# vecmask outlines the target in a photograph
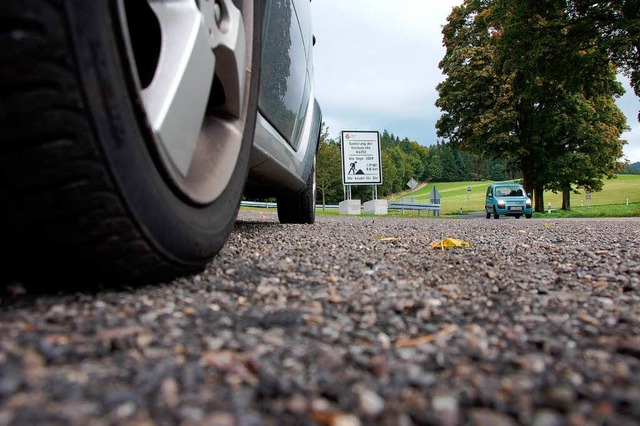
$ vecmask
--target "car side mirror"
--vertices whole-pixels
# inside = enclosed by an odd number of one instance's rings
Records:
[[[532,194],[531,193],[527,193],[527,196],[531,198],[532,196]]]

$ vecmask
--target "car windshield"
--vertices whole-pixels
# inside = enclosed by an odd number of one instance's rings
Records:
[[[501,196],[510,197],[523,196],[524,192],[522,187],[517,185],[511,186],[504,186],[496,187],[495,196]]]

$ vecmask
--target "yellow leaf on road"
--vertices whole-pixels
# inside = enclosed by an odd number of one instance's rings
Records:
[[[431,248],[437,249],[440,248],[443,250],[447,248],[463,247],[471,245],[470,243],[459,239],[451,238],[446,238],[446,239],[439,241],[434,242],[430,244]]]
[[[385,237],[376,233],[377,232],[372,232],[371,235],[372,236],[376,237],[379,241],[385,242],[394,241],[399,241],[403,238],[399,237]]]

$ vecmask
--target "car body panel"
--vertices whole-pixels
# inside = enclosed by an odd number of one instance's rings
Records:
[[[306,44],[309,37],[302,36],[304,31],[310,31],[310,24],[305,20],[306,29],[301,27],[298,15],[307,16],[309,7],[307,3],[299,3],[297,13],[292,0],[266,0],[263,35],[263,46],[260,75],[260,91],[258,107],[261,113],[294,149],[298,148],[311,94],[311,51]]]
[[[266,197],[285,192],[295,192],[304,189],[311,170],[316,152],[322,119],[320,107],[315,98],[313,83],[313,40],[309,2],[305,0],[265,0],[263,43],[258,111],[246,193],[253,196]]]
[[[305,189],[307,179],[311,171],[318,144],[318,139],[321,123],[321,112],[318,102],[309,105],[310,110],[301,136],[299,149],[295,151],[269,123],[260,113],[257,118],[256,129],[246,192],[252,195],[263,197],[276,195],[282,192],[296,192]]]
[[[531,199],[526,193],[521,184],[512,182],[503,182],[489,185],[486,195],[485,208],[487,215],[494,214],[519,217],[523,215],[531,216],[532,210]]]

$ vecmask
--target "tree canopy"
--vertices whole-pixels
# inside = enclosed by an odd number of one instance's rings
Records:
[[[535,193],[536,211],[544,210],[543,192],[545,188],[562,191],[566,198],[565,207],[569,208],[569,194],[575,188],[594,190],[601,188],[603,178],[612,176],[624,142],[619,138],[626,127],[626,119],[613,100],[624,92],[616,77],[616,65],[633,73],[634,60],[624,61],[634,49],[634,42],[630,37],[626,44],[605,33],[605,23],[626,29],[619,34],[632,34],[633,24],[620,24],[619,18],[597,13],[595,2],[559,0],[465,0],[461,6],[454,8],[442,33],[446,54],[439,66],[448,77],[438,86],[439,98],[436,104],[444,113],[437,124],[438,134],[456,147],[486,156],[508,159],[521,169],[526,190]],[[617,0],[622,11],[629,1]]]

